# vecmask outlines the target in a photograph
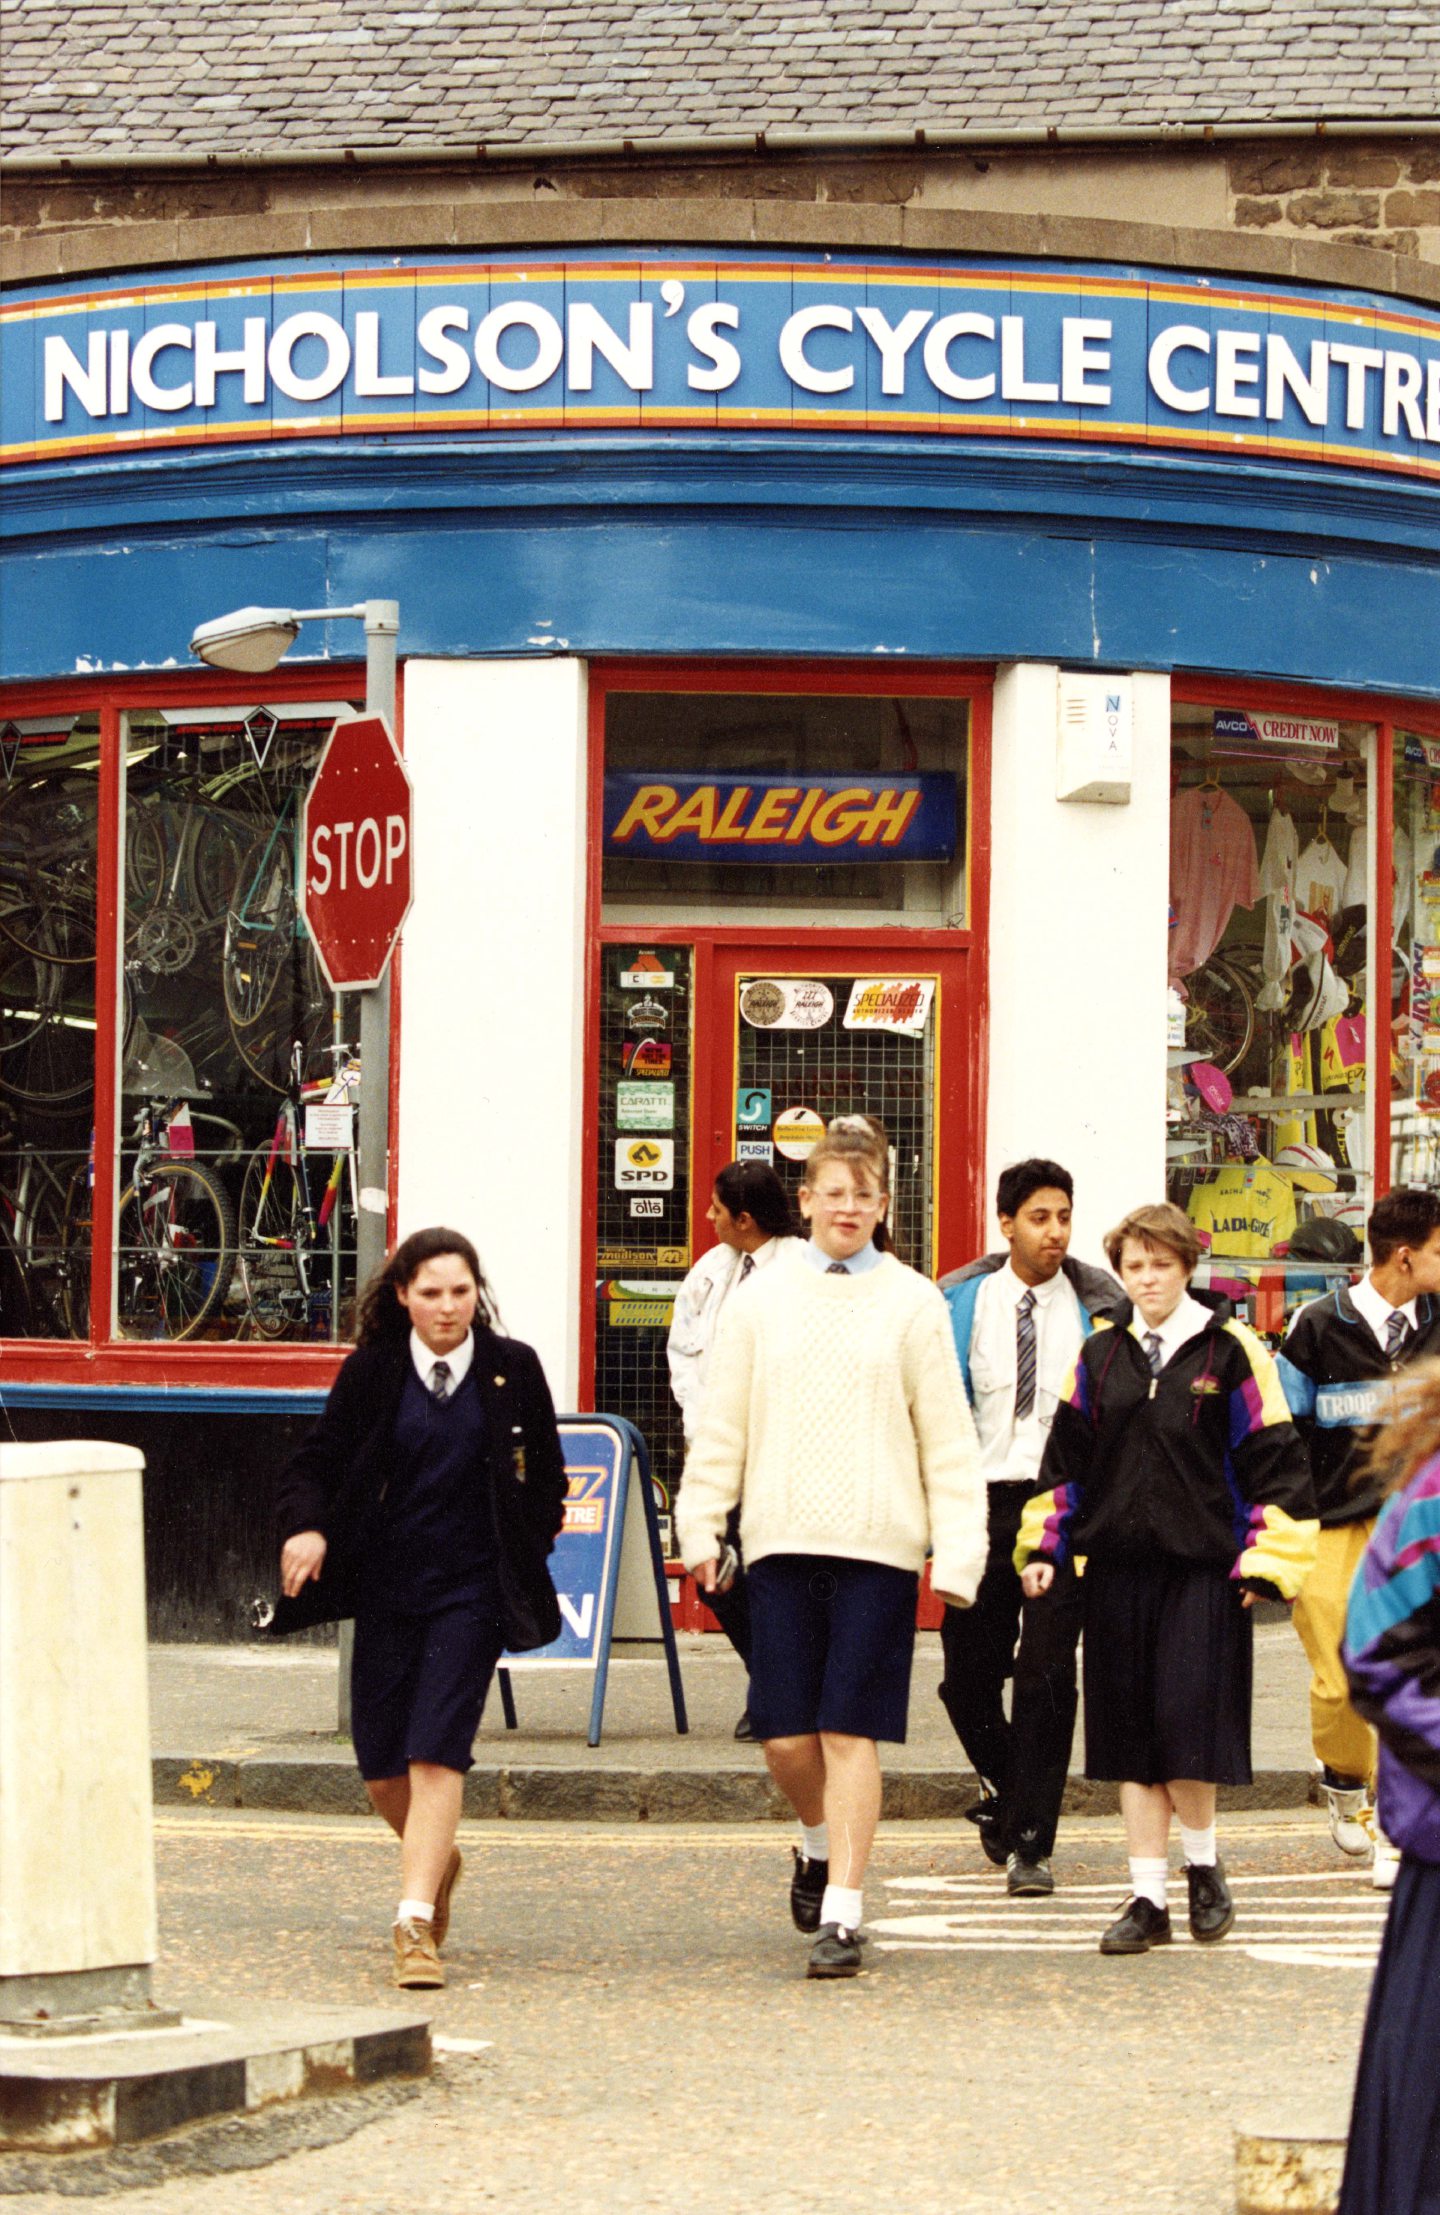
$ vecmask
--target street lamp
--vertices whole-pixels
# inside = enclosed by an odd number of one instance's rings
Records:
[[[348,607],[308,609],[247,607],[198,625],[191,638],[191,652],[210,666],[251,675],[272,672],[307,621],[362,620],[366,638],[366,714],[382,716],[393,729],[396,699],[396,664],[399,617],[396,600],[369,600]],[[356,1239],[357,1286],[363,1287],[384,1261],[388,1206],[389,1176],[389,978],[360,995],[360,1043],[362,1078],[358,1119],[359,1193]]]

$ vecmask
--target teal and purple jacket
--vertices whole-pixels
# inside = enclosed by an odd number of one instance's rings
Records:
[[[1377,1815],[1386,1836],[1404,1851],[1427,1863],[1440,1864],[1440,1455],[1436,1453],[1385,1503],[1351,1589],[1343,1653],[1354,1707],[1376,1728],[1380,1741]]]
[[[1014,1557],[1019,1570],[1033,1556],[1059,1564],[1072,1557],[1135,1561],[1177,1560],[1216,1566],[1257,1594],[1293,1600],[1313,1564],[1319,1529],[1307,1456],[1290,1416],[1271,1355],[1220,1295],[1191,1291],[1211,1318],[1154,1377],[1140,1342],[1128,1328],[1132,1311],[1127,1301],[1112,1324],[1100,1319],[1082,1348],[1053,1424],[1040,1474],[1040,1490],[1026,1502]]]

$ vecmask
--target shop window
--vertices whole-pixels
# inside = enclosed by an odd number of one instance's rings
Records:
[[[329,729],[345,702],[245,709],[144,711],[123,721],[125,866],[121,996],[118,1202],[114,1229],[116,1334],[123,1339],[249,1340],[322,1339],[350,1335],[355,1287],[353,1110],[359,1093],[357,1001],[332,999],[299,912],[297,873],[301,805]]]
[[[1389,1084],[1389,1043],[1394,1012],[1390,963],[1381,962],[1381,1007],[1367,1005],[1367,956],[1374,911],[1369,880],[1374,728],[1320,717],[1253,713],[1241,695],[1203,704],[1177,703],[1173,712],[1167,1174],[1169,1197],[1188,1211],[1208,1249],[1196,1281],[1227,1292],[1260,1330],[1277,1335],[1296,1305],[1358,1272],[1374,1185],[1370,1148],[1375,1084]],[[1389,940],[1388,902],[1380,922]]]
[[[90,1142],[94,1116],[96,1009],[96,889],[99,794],[99,735],[94,716],[15,719],[0,727],[0,1185],[0,1335],[59,1339],[85,1334],[88,1326]]]
[[[1397,731],[1394,742],[1393,908],[1390,916],[1392,1016],[1390,1039],[1392,1184],[1440,1184],[1440,738]]]
[[[605,701],[605,919],[618,923],[665,909],[683,910],[687,922],[732,921],[761,909],[808,910],[831,922],[900,924],[929,928],[965,925],[968,704],[951,698],[614,692]]]

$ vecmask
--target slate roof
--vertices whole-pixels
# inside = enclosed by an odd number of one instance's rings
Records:
[[[483,7],[468,0],[167,0],[6,0],[3,150],[44,155],[375,150],[443,145],[489,151],[776,132],[946,131],[1390,118],[1424,121],[1440,114],[1440,0],[970,0],[579,0]]]

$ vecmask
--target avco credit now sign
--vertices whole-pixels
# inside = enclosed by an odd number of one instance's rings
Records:
[[[207,444],[528,431],[874,432],[1103,442],[1440,478],[1440,311],[1379,297],[1075,263],[803,259],[575,255],[551,262],[524,257],[288,260],[263,269],[195,268],[157,282],[15,288],[0,316],[4,350],[0,456],[12,465]]]

